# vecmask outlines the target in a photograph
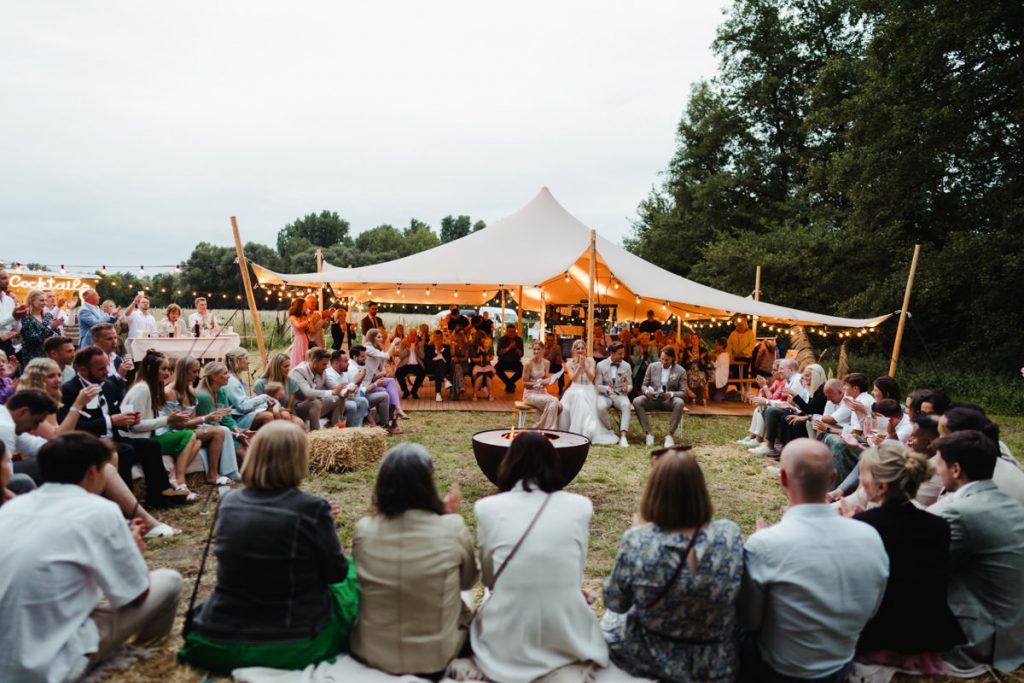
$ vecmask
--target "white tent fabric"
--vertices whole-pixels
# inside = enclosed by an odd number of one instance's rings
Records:
[[[323,273],[283,274],[252,264],[260,285],[331,286],[338,297],[415,304],[445,304],[455,301],[468,305],[492,298],[502,287],[516,295],[522,287],[522,308],[538,311],[543,304],[586,304],[589,284],[589,250],[592,231],[559,204],[545,186],[525,207],[484,229],[438,247],[389,262],[357,268],[345,268],[325,263]],[[671,313],[687,319],[725,318],[738,313],[757,317],[763,321],[868,329],[877,326],[890,315],[859,319],[837,317],[783,307],[707,287],[649,263],[604,238],[596,236],[597,276],[595,283],[595,304],[617,304],[620,319],[639,319],[651,308],[662,318]]]

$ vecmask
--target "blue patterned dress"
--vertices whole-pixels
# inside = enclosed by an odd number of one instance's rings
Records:
[[[743,537],[736,523],[725,519],[712,521],[698,536],[694,547],[698,563],[696,573],[684,567],[664,597],[651,608],[675,573],[690,538],[648,525],[627,530],[621,539],[614,569],[604,584],[604,602],[607,609],[602,625],[613,662],[632,675],[667,681],[733,681],[739,672],[736,633],[736,603],[741,583],[743,564]]]

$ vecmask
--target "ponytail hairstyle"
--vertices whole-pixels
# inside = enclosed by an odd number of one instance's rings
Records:
[[[879,446],[868,449],[861,456],[861,467],[869,469],[875,481],[888,484],[885,502],[901,503],[914,499],[921,483],[926,481],[933,475],[933,467],[925,455],[912,451],[902,444],[895,441],[885,441]]]

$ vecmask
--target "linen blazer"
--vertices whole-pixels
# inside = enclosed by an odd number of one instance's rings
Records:
[[[675,363],[670,370],[669,381],[667,387],[673,398],[685,398],[687,386],[687,375],[685,369],[681,366]],[[641,394],[645,393],[646,389],[650,386],[656,393],[660,391],[662,366],[660,362],[653,362],[648,367],[641,386]]]
[[[992,480],[981,480],[974,484],[942,511],[941,515],[949,522],[951,531],[949,605],[967,636],[967,643],[955,649],[947,658],[955,664],[990,663],[1003,672],[1013,671],[1024,663],[1024,566],[1024,507],[999,490]]]
[[[439,515],[425,510],[409,510],[392,518],[379,515],[360,519],[355,526],[353,553],[360,585],[361,599],[358,618],[351,637],[351,651],[359,658],[374,667],[393,674],[430,673],[444,670],[464,645],[470,614],[461,601],[460,590],[467,590],[476,584],[479,574],[471,537],[461,517],[456,514]]]
[[[604,395],[610,395],[609,387],[617,394],[626,395],[632,390],[632,368],[624,358],[617,369],[612,367],[610,358],[605,358],[596,365],[596,379],[595,383],[599,394]],[[626,389],[622,390],[621,378],[626,378]]]

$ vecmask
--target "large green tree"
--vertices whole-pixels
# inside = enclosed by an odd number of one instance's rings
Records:
[[[897,309],[914,243],[924,246],[912,308],[915,328],[936,347],[976,364],[1019,363],[1018,329],[1024,324],[1024,308],[1000,303],[1024,283],[1024,142],[1021,131],[1024,114],[1024,6],[1017,2],[934,0],[909,5],[893,0],[737,0],[719,31],[713,47],[721,62],[718,78],[695,85],[678,129],[678,146],[662,183],[640,204],[629,249],[671,270],[740,294],[750,292],[754,265],[762,264],[765,296],[779,303],[852,315],[868,315]],[[919,336],[913,334],[905,342],[912,351]]]
[[[349,235],[349,223],[336,212],[324,210],[318,214],[310,213],[288,224],[277,233],[277,250],[282,257],[287,256],[289,252],[309,246],[318,247],[326,247],[338,244],[351,244],[351,239]]]

